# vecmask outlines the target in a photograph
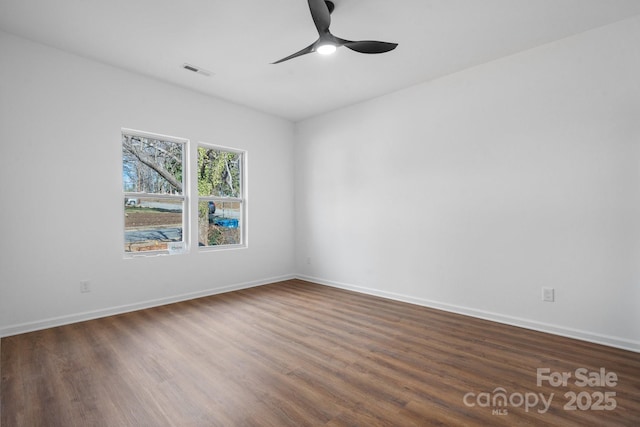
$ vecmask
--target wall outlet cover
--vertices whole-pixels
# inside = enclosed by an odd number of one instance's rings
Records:
[[[554,288],[542,288],[542,297],[543,301],[548,302],[554,302],[555,298],[555,295]]]
[[[85,280],[86,281],[80,281],[80,292],[83,293],[87,293],[91,291],[90,284],[90,282]]]

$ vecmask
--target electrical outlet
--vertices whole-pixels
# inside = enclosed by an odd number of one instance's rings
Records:
[[[89,281],[83,280],[85,281],[80,281],[80,292],[82,293],[86,293],[91,292],[90,283]]]
[[[546,302],[554,302],[555,298],[554,292],[554,288],[542,288],[542,300]]]

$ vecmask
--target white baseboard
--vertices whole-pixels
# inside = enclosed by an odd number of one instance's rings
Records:
[[[585,341],[640,353],[640,342],[619,337],[612,336],[545,323],[532,320],[485,311],[421,298],[342,283],[304,275],[296,275],[298,279],[361,293],[437,309],[454,313],[533,330]]]
[[[369,288],[303,275],[297,275],[291,274],[231,285],[220,288],[211,289],[168,297],[91,311],[78,313],[8,326],[0,328],[0,338],[53,327],[95,319],[164,305],[228,292],[260,286],[296,278],[324,285],[432,308],[514,326],[604,345],[640,353],[640,342],[619,337],[612,336],[545,323],[532,320],[460,306]]]
[[[265,285],[295,278],[295,275],[280,276],[226,286],[221,288],[210,289],[201,291],[145,301],[141,302],[102,309],[78,313],[8,326],[0,329],[0,338],[43,329],[95,319],[164,305],[218,294]]]

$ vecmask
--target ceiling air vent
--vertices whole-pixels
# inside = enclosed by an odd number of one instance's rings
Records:
[[[185,62],[182,66],[184,69],[197,73],[207,76],[211,76],[213,74],[212,72],[196,66],[186,63]]]

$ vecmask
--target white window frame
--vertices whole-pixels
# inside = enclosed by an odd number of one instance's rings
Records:
[[[217,251],[224,250],[245,248],[248,246],[247,237],[247,195],[246,191],[247,187],[247,162],[248,154],[246,150],[243,150],[205,142],[198,142],[196,150],[196,159],[194,164],[195,178],[197,183],[197,170],[198,166],[197,159],[197,148],[202,148],[234,153],[240,155],[240,180],[239,184],[240,188],[239,193],[240,197],[201,196],[200,196],[197,188],[195,189],[196,199],[196,212],[198,212],[198,207],[201,202],[213,201],[214,203],[235,202],[240,203],[240,217],[239,221],[240,235],[240,242],[237,244],[232,244],[205,246],[198,246],[199,252]],[[196,218],[196,228],[199,228],[199,218]]]
[[[122,233],[124,258],[131,258],[178,254],[187,253],[189,250],[189,225],[190,175],[188,166],[190,152],[189,148],[190,144],[188,139],[142,131],[125,128],[121,128],[121,146],[123,135],[160,140],[175,143],[182,144],[183,148],[182,157],[182,195],[172,194],[137,192],[130,192],[124,191],[124,182],[122,186],[123,192],[122,200],[123,210]],[[168,249],[127,252],[125,249],[126,245],[124,217],[124,200],[128,198],[144,198],[163,199],[175,201],[177,200],[182,201],[182,241],[172,245]]]

